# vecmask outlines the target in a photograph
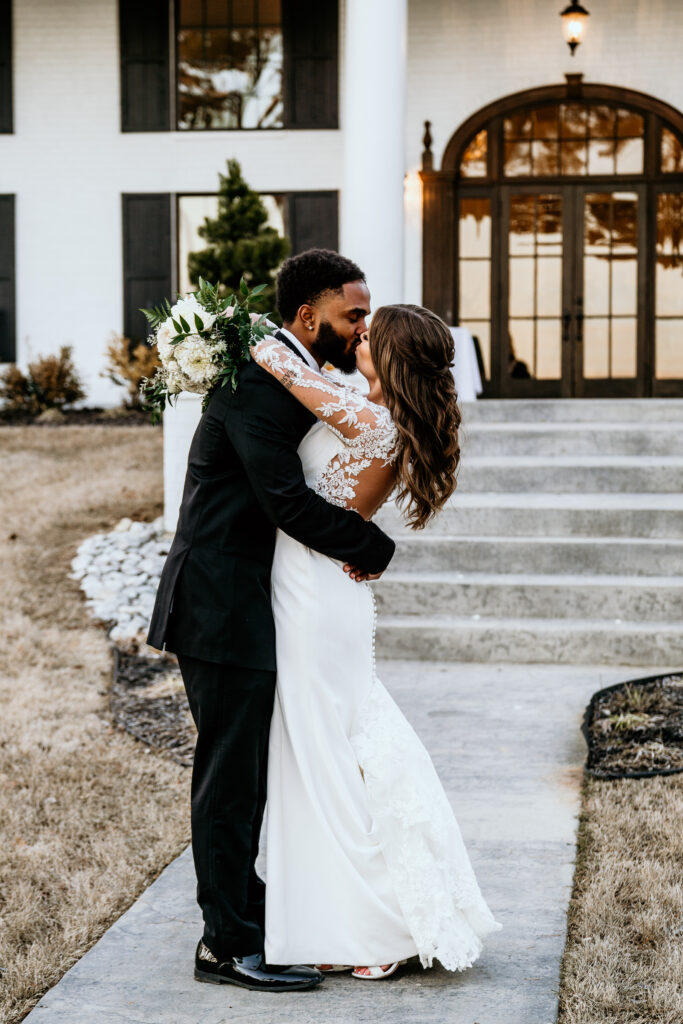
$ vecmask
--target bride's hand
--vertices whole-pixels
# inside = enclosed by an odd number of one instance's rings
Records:
[[[348,563],[343,566],[343,571],[348,574],[352,580],[359,582],[364,581],[377,580],[382,576],[382,572],[374,574],[366,573]]]

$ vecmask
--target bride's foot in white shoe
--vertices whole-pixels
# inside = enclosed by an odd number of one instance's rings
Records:
[[[379,980],[390,976],[396,971],[398,967],[407,962],[404,960],[378,966],[357,966],[352,972],[352,977],[358,978],[362,980]]]

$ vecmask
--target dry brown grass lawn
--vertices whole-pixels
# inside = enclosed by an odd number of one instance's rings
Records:
[[[645,779],[609,781],[587,780],[584,789],[576,873],[569,915],[568,941],[563,962],[558,1024],[680,1024],[683,1020],[683,797],[683,775]]]
[[[2,485],[0,496],[0,578],[2,582],[2,643],[0,647],[0,895],[0,1021],[19,1021],[39,997],[79,958],[189,840],[189,772],[112,727],[107,698],[111,668],[109,647],[104,630],[89,621],[77,583],[66,577],[78,543],[92,533],[110,530],[123,516],[151,520],[160,514],[162,495],[162,432],[147,427],[87,427],[57,428],[1,427]]]

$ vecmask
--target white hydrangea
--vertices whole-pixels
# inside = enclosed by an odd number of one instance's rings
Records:
[[[177,394],[185,389],[185,383],[184,376],[176,366],[172,366],[168,368],[166,378],[167,387],[170,394]]]
[[[206,391],[218,372],[219,368],[213,360],[213,347],[197,334],[189,336],[175,347],[174,357],[178,366],[188,381],[195,385],[200,385]]]

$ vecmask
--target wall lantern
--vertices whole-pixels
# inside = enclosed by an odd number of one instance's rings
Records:
[[[563,10],[560,15],[562,19],[563,34],[573,56],[577,47],[581,43],[585,29],[587,20],[590,14],[577,0],[572,0],[572,3]]]

